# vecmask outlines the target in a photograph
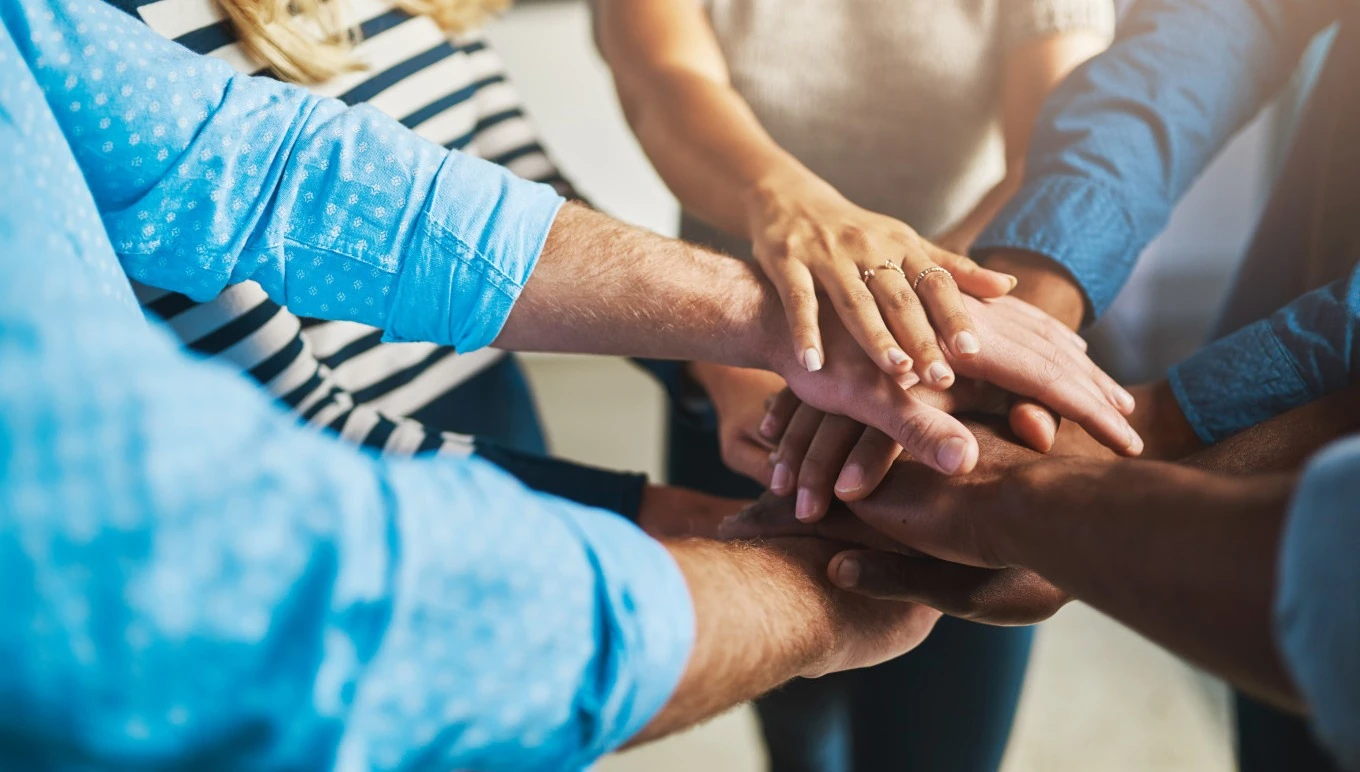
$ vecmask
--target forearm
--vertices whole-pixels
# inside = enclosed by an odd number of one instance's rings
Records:
[[[749,238],[746,213],[750,192],[765,179],[806,169],[773,141],[739,94],[731,87],[724,60],[701,9],[617,0],[599,0],[597,31],[601,52],[610,65],[625,116],[656,169],[687,210],[737,237]]]
[[[1294,694],[1273,642],[1271,616],[1280,530],[1294,481],[1285,475],[1234,479],[1172,465],[1143,462],[1079,462],[1037,465],[1019,476],[1005,494],[1010,498],[995,552],[1000,561],[1033,570],[1076,597],[1107,613],[1151,639],[1250,690],[1282,701]]]
[[[1187,456],[1181,461],[1187,465],[1224,474],[1239,475],[1299,471],[1312,455],[1330,443],[1360,431],[1360,387],[1353,387],[1344,391],[1321,399],[1240,433],[1226,440]]]
[[[706,360],[738,366],[763,367],[788,348],[775,295],[754,270],[740,261],[628,226],[581,206],[568,204],[560,210],[537,264],[495,344],[505,349],[624,355],[668,359]]]
[[[817,663],[828,655],[834,644],[834,631],[823,568],[835,549],[823,548],[819,564],[767,543],[726,543],[692,540],[670,544],[671,552],[689,583],[696,619],[695,644],[680,684],[668,703],[632,742],[647,742],[696,723],[772,689],[791,678],[816,672]]]

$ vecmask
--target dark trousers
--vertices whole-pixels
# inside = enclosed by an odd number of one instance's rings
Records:
[[[756,702],[773,772],[865,772],[908,770],[915,772],[990,772],[998,767],[1005,750],[1030,653],[1033,628],[994,628],[946,617],[922,646],[908,655],[872,668],[793,682]],[[752,498],[763,492],[755,483],[728,470],[721,463],[716,432],[678,409],[672,411],[668,436],[668,470],[670,483],[731,497]]]

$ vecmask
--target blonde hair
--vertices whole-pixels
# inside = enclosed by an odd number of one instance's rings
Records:
[[[280,78],[299,83],[318,83],[343,72],[361,69],[363,65],[353,57],[353,48],[359,38],[358,27],[351,18],[346,0],[217,0],[220,6],[233,25],[247,51],[272,69]],[[494,14],[507,8],[511,0],[395,0],[395,5],[412,14],[429,16],[448,34],[459,33],[483,24]]]

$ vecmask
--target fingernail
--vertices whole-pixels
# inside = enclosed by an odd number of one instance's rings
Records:
[[[1115,395],[1121,409],[1127,412],[1132,412],[1136,406],[1136,402],[1133,396],[1126,390],[1121,387],[1116,387]]]
[[[963,439],[955,437],[948,440],[941,446],[937,453],[937,461],[942,471],[952,475],[959,470],[964,460],[967,444]]]
[[[813,348],[808,348],[804,353],[804,362],[806,369],[810,372],[816,372],[823,368],[823,361],[820,352]]]
[[[773,467],[778,461],[778,452],[772,452],[768,457],[768,464]]]
[[[836,570],[835,581],[838,586],[845,588],[853,588],[858,584],[862,570],[859,561],[853,558],[848,558],[841,560]]]
[[[771,484],[771,490],[780,495],[785,495],[789,490],[793,483],[793,479],[791,471],[787,464],[782,463],[778,463],[775,467],[772,477]]]
[[[1144,442],[1135,430],[1131,426],[1129,429],[1129,443],[1127,447],[1129,455],[1140,455],[1144,449]]]
[[[954,342],[954,346],[956,353],[964,355],[972,355],[977,354],[980,350],[980,343],[976,335],[969,331],[962,331],[956,335]]]
[[[859,491],[864,483],[864,470],[862,466],[856,463],[851,463],[844,468],[839,476],[835,486],[836,493],[853,493]]]
[[[724,540],[748,538],[753,535],[756,529],[750,517],[744,513],[737,513],[726,518],[720,522],[718,529],[718,538]]]
[[[1013,289],[1018,286],[1019,281],[1017,276],[1006,274],[1006,276],[1010,282],[1010,289],[1014,290]]]
[[[811,490],[805,488],[798,491],[795,509],[795,516],[799,521],[806,522],[812,520],[815,516],[815,502],[813,494]]]
[[[890,348],[887,352],[887,357],[893,365],[898,366],[910,363],[911,359],[906,353],[899,349],[895,348]]]
[[[762,420],[758,430],[762,437],[772,440],[775,432],[775,419],[773,415],[767,414]]]
[[[1046,428],[1050,438],[1056,437],[1057,425],[1052,415],[1045,411],[1041,411],[1039,414],[1039,418]]]
[[[927,377],[929,381],[936,385],[944,385],[951,381],[953,376],[949,367],[942,362],[936,362],[931,364],[927,370]]]

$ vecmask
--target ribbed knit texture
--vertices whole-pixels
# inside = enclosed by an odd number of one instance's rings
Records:
[[[1112,0],[706,0],[710,18],[728,62],[735,86],[777,142],[859,205],[906,221],[925,235],[939,234],[967,213],[1004,172],[1004,151],[998,123],[1003,61],[1009,48],[1060,32],[1086,29],[1112,36],[1116,16]],[[750,247],[686,217],[682,235],[745,256]]]

